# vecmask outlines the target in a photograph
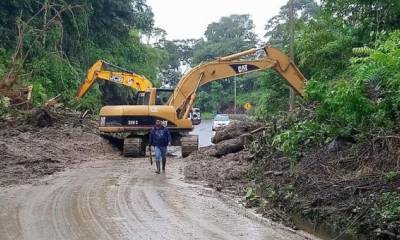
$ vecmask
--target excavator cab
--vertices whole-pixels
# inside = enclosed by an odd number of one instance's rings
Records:
[[[168,102],[174,92],[174,89],[156,88],[150,88],[144,91],[139,91],[137,94],[137,101],[136,105],[141,105],[146,106],[150,105],[155,106],[164,106],[168,105]],[[198,108],[193,108],[190,114],[190,118],[192,122],[193,125],[199,125],[201,122],[201,116],[200,109]]]
[[[139,105],[147,105],[149,104],[150,96],[150,92],[143,91],[139,91],[137,94],[137,100],[136,104]]]
[[[172,89],[154,88],[150,88],[144,91],[139,91],[137,95],[137,104],[135,105],[167,105],[169,99],[173,93],[175,91]]]
[[[165,105],[167,104],[169,99],[173,93],[175,91],[172,89],[156,89],[155,100],[155,105]]]

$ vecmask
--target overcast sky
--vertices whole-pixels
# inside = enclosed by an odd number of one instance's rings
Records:
[[[288,0],[146,0],[151,7],[154,13],[155,22],[155,26],[166,30],[168,34],[167,38],[171,40],[174,39],[200,38],[204,33],[208,24],[218,21],[223,16],[228,16],[232,14],[250,14],[256,27],[256,32],[260,38],[265,34],[264,27],[268,20],[279,12],[280,7],[285,4]]]

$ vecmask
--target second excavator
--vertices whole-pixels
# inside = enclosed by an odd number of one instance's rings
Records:
[[[98,60],[90,67],[86,74],[85,80],[80,86],[77,92],[76,97],[78,99],[82,98],[90,89],[94,83],[98,80],[109,81],[114,83],[123,85],[139,92],[139,93],[153,87],[152,82],[145,77],[134,72],[125,69],[107,62],[103,60]],[[107,67],[111,67],[119,70],[115,71],[106,70]]]
[[[185,157],[198,148],[198,136],[189,134],[193,128],[193,123],[191,118],[197,89],[201,86],[213,81],[261,70],[272,69],[282,76],[286,81],[299,95],[303,96],[306,79],[294,63],[283,53],[278,49],[268,46],[260,48],[256,48],[224,57],[196,66],[183,76],[174,89],[158,89],[150,87],[142,92],[138,100],[138,105],[104,106],[100,112],[100,124],[99,129],[102,134],[111,135],[120,137],[124,139],[123,152],[125,156],[143,156],[148,142],[148,135],[156,120],[162,120],[171,133],[172,141],[172,145],[178,145],[182,147],[182,156]]]

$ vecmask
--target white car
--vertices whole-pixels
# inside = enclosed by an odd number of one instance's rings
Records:
[[[213,123],[212,130],[215,131],[219,128],[225,126],[229,124],[230,122],[229,116],[225,114],[217,114],[214,119]]]
[[[190,117],[192,121],[193,126],[194,125],[199,125],[201,122],[201,113],[199,108],[193,108],[191,112],[190,113]]]

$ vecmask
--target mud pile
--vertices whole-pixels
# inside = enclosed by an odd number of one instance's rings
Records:
[[[373,136],[369,139],[354,139],[338,138],[333,141],[322,146],[316,146],[312,148],[305,146],[297,152],[296,156],[289,157],[285,155],[270,144],[273,128],[263,128],[263,135],[255,134],[254,128],[248,128],[240,124],[235,126],[231,125],[215,135],[213,140],[217,145],[204,148],[188,157],[188,163],[184,171],[186,180],[199,180],[216,189],[242,196],[247,192],[246,199],[249,206],[257,207],[260,212],[267,217],[293,227],[298,227],[328,239],[400,239],[400,135],[395,133],[384,136]],[[238,139],[250,135],[257,145],[251,155]],[[239,146],[233,153],[218,155],[218,149],[225,148],[234,142],[238,143],[232,145]]]
[[[100,155],[106,151],[111,151],[109,143],[96,134],[96,121],[89,119],[79,119],[79,113],[63,112],[52,112],[42,109],[35,109],[23,118],[4,120],[0,121],[0,186],[29,183],[40,177],[55,173],[75,164],[85,161],[95,160],[96,156]]]
[[[188,163],[184,169],[184,173],[186,181],[203,181],[207,186],[215,188],[217,190],[241,195],[249,184],[246,174],[249,170],[251,166],[253,158],[248,152],[244,150],[246,142],[247,142],[251,132],[259,128],[263,125],[259,123],[241,122],[234,122],[226,127],[218,129],[212,140],[215,145],[201,148],[184,160]]]
[[[188,163],[184,169],[185,180],[190,182],[194,181],[199,182],[197,181],[203,182],[206,186],[214,188],[219,191],[241,195],[248,184],[245,174],[250,169],[252,157],[244,151],[234,154],[228,154],[220,158],[215,157],[211,155],[214,152],[212,147],[203,147],[184,160]]]

